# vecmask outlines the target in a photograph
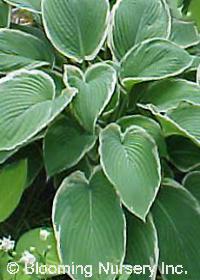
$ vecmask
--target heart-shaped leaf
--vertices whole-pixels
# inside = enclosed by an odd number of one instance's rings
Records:
[[[192,63],[192,57],[188,53],[188,52],[181,48],[177,45],[167,40],[161,39],[151,39],[153,40],[148,40],[141,43],[132,48],[124,57],[121,62],[121,76],[122,82],[125,86],[130,87],[136,83],[140,82],[145,81],[157,80],[162,79],[180,74],[189,67]]]
[[[158,243],[158,239],[156,229],[152,217],[150,216],[147,217],[147,221],[148,222],[144,223],[129,213],[128,212],[126,216],[127,224],[127,249],[126,253],[125,264],[129,264],[133,266],[139,265],[142,266],[149,265],[152,270],[145,271],[145,273],[132,274],[128,279],[131,280],[147,280],[145,279],[156,280],[156,275],[158,263],[159,254]]]
[[[17,162],[0,169],[0,222],[2,222],[8,218],[10,216],[17,206],[20,200],[23,193],[26,182],[27,176],[27,163],[26,159],[21,161]]]
[[[148,88],[144,93],[139,101],[139,103],[146,104],[152,104],[157,107],[157,109],[161,112],[165,112],[169,110],[170,109],[176,108],[179,104],[180,103],[184,101],[188,101],[196,104],[200,104],[200,86],[199,86],[195,83],[186,80],[180,79],[167,79],[165,80],[157,81],[151,84]]]
[[[77,164],[85,154],[87,152],[91,149],[95,142],[96,138],[95,136],[90,134],[86,132],[72,119],[63,116],[55,122],[49,128],[45,137],[44,144],[44,155],[46,167],[49,176],[55,175],[54,174],[70,168]]]
[[[170,280],[178,280],[182,279],[187,280],[197,280],[199,276],[199,267],[196,265],[199,261],[200,257],[200,242],[198,233],[200,232],[200,206],[196,199],[185,189],[173,180],[168,179],[164,182],[164,186],[161,190],[152,210],[154,220],[158,235],[160,253],[159,262],[160,273],[163,274],[164,278]],[[173,265],[175,269],[179,264],[178,271],[182,270],[182,274],[170,273],[166,274],[166,270],[162,271],[163,263]],[[172,245],[173,240],[173,247]]]
[[[17,30],[1,29],[0,32],[0,72],[5,73],[13,71],[22,68],[29,68],[29,69],[38,67],[52,64],[54,61],[54,57],[51,49],[47,43],[39,38],[21,31]]]
[[[76,92],[76,89],[67,89],[64,93],[55,99],[55,86],[52,79],[48,75],[41,71],[35,70],[27,71],[23,70],[11,74],[0,80],[0,129],[1,133],[0,146],[0,151],[12,150],[28,141],[40,131],[48,124],[70,103]]]
[[[161,177],[160,172],[160,163],[157,148],[153,139],[147,134],[145,130],[137,126],[130,126],[123,134],[120,130],[120,127],[115,124],[111,124],[102,131],[100,138],[100,148],[101,164],[105,173],[116,189],[119,193],[124,205],[135,215],[144,220],[146,217],[159,189]]]
[[[92,275],[90,279],[113,279],[115,275],[106,274],[102,269],[102,274],[99,274],[99,262],[106,266],[108,262],[112,265],[119,265],[123,262],[125,251],[125,221],[120,201],[113,188],[101,170],[96,170],[88,181],[83,173],[78,171],[66,178],[59,189],[54,200],[53,213],[53,222],[57,241],[59,245],[59,251],[63,264],[68,265],[72,264],[85,266],[89,264],[92,268]],[[84,273],[81,276],[81,271],[74,272],[70,272],[72,279],[85,279]]]
[[[10,8],[8,4],[1,0],[0,1],[0,28],[8,27],[10,23]]]
[[[93,60],[101,48],[106,38],[109,15],[109,1],[107,0],[67,0],[61,0],[57,1],[53,0],[42,0],[42,13],[44,26],[48,37],[53,44],[60,52],[68,57],[80,62],[84,60]]]
[[[141,115],[135,115],[131,116],[128,116],[124,117],[119,120],[118,119],[118,123],[124,132],[127,128],[128,128],[133,125],[139,126],[146,130],[147,133],[149,133],[155,141],[158,147],[161,156],[166,156],[167,154],[167,149],[163,134],[160,126],[159,123],[158,123],[152,119]]]
[[[168,6],[165,1],[159,0],[125,0],[121,1],[118,1],[113,8],[113,11],[110,35],[109,40],[111,49],[116,57],[120,59],[135,45],[147,39],[154,38],[168,38],[170,34],[171,26],[171,19],[169,10]]]
[[[65,70],[65,76],[64,78],[66,85],[69,83],[69,85],[78,89],[78,93],[73,103],[73,109],[79,121],[86,130],[93,133],[98,118],[101,114],[111,99],[114,92],[117,80],[116,72],[114,68],[105,63],[97,63],[87,69],[86,73],[84,75],[78,68],[71,66],[66,66]]]
[[[3,0],[6,2],[21,9],[24,9],[29,10],[29,11],[38,13],[41,12],[41,0]]]

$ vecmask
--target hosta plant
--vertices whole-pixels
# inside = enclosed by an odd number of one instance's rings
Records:
[[[199,263],[200,255],[200,70],[200,41],[199,28],[200,22],[199,5],[198,1],[154,0],[17,0],[0,0],[0,215],[0,279],[7,280],[11,279],[24,280],[53,278],[63,279],[70,278],[80,280],[89,277],[94,280],[129,279],[198,280],[200,273]],[[92,266],[92,275],[86,275],[80,270],[50,273],[34,273],[27,275],[24,270],[24,265],[37,263],[43,265]],[[11,262],[17,262],[19,269],[18,274],[6,272]],[[100,274],[99,264],[105,268]]]

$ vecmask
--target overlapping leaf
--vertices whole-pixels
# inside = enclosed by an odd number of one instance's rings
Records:
[[[191,22],[182,21],[174,19],[173,21],[171,34],[170,36],[170,40],[174,42],[180,46],[184,48],[188,48],[194,45],[196,45],[200,42],[200,38],[196,26]]]
[[[0,79],[0,129],[1,133],[0,146],[0,151],[12,150],[21,145],[29,140],[45,127],[48,124],[70,103],[77,90],[69,89],[57,98],[55,98],[55,86],[51,78],[46,74],[40,71],[36,70],[27,71],[23,70],[9,75],[7,77]]]
[[[68,57],[80,62],[84,60],[92,60],[96,56],[103,44],[107,33],[107,28],[109,16],[109,4],[108,0],[68,0],[42,0],[42,12],[44,25],[47,35],[55,47],[62,53]]]
[[[188,191],[192,193],[192,194],[198,201],[200,204],[200,171],[194,171],[192,172],[187,174],[184,179],[183,181],[183,185]]]
[[[106,265],[108,261],[111,265],[118,265],[124,260],[125,242],[125,231],[124,233],[125,222],[119,199],[113,188],[104,175],[101,170],[96,170],[88,182],[84,174],[78,171],[74,173],[69,177],[65,179],[58,191],[54,200],[53,213],[53,222],[60,253],[63,264],[68,265],[75,264],[84,265],[92,265],[93,269],[92,275],[90,279],[113,279],[114,275],[107,274],[102,271],[102,274],[99,274],[99,263]],[[85,279],[85,276],[79,271],[72,275],[73,279]]]
[[[127,236],[127,249],[125,261],[126,264],[130,264],[133,266],[139,265],[142,266],[149,265],[154,270],[143,273],[133,274],[127,279],[132,280],[147,280],[145,279],[156,280],[156,275],[159,255],[158,242],[157,232],[153,221],[151,216],[148,217],[146,224],[136,218],[132,214],[127,214],[127,227],[128,231]]]
[[[119,120],[118,119],[118,123],[124,132],[128,127],[129,127],[133,125],[139,126],[146,130],[152,137],[155,141],[159,149],[161,156],[166,156],[167,152],[166,144],[164,140],[164,136],[163,134],[160,126],[159,123],[158,123],[152,119],[141,115],[132,115],[134,116],[130,116],[124,117]]]
[[[170,33],[171,25],[171,20],[168,5],[162,0],[138,0],[134,1],[130,0],[125,0],[121,1],[118,1],[113,8],[113,11],[110,35],[110,45],[112,50],[114,54],[119,60],[135,45],[147,39],[153,38],[155,37],[168,38]]]
[[[165,80],[157,81],[151,84],[148,88],[144,93],[139,101],[139,103],[144,104],[151,104],[155,106],[161,112],[165,112],[169,110],[170,109],[175,108],[183,101],[188,101],[196,104],[200,104],[200,86],[195,83],[186,80],[180,79],[167,79]]]
[[[200,206],[196,199],[185,189],[173,180],[168,180],[164,182],[164,186],[161,190],[152,210],[155,224],[158,234],[160,252],[159,265],[161,270],[162,263],[169,264],[174,266],[181,265],[183,273],[181,274],[176,274],[170,273],[167,275],[163,271],[164,278],[168,280],[176,280],[180,279],[189,280],[196,280],[199,276],[199,269],[196,265],[198,262],[200,255],[199,235],[200,229]]]
[[[38,67],[52,64],[54,60],[54,57],[51,49],[47,43],[39,38],[21,31],[17,30],[1,29],[0,32],[0,73],[5,73],[13,71],[25,67],[30,69]]]
[[[48,173],[50,176],[65,169],[67,169],[73,166],[78,163],[88,150],[94,145],[96,137],[86,132],[72,119],[63,116],[55,122],[49,128],[45,137],[44,144],[44,154],[45,162]]]
[[[19,8],[28,10],[33,12],[37,12],[37,13],[41,12],[41,0],[3,0],[6,2],[10,4]]]
[[[136,83],[144,81],[158,80],[169,77],[178,75],[188,68],[192,63],[192,57],[185,50],[181,48],[177,45],[167,40],[161,39],[151,39],[153,40],[148,40],[141,43],[132,48],[123,58],[121,62],[121,71],[120,71],[122,82],[126,87],[130,87]]]
[[[123,134],[120,130],[120,127],[115,124],[111,124],[102,131],[100,138],[100,148],[101,164],[105,173],[116,189],[119,193],[124,204],[130,211],[144,221],[157,194],[160,183],[160,162],[156,145],[152,138],[147,134],[145,130],[137,126],[130,126]]]
[[[78,93],[73,103],[73,109],[79,121],[86,130],[90,132],[94,132],[94,128],[96,124],[98,118],[101,114],[111,99],[114,92],[117,80],[116,72],[114,68],[105,63],[97,63],[87,69],[86,73],[84,74],[77,68],[73,66],[66,66],[65,71],[65,75],[64,79],[67,86],[67,84],[78,89]]]
[[[181,136],[175,135],[177,136],[172,136],[167,139],[168,149],[170,160],[177,168],[183,172],[187,172],[195,168],[196,167],[200,166],[200,147],[199,147],[189,139]]]

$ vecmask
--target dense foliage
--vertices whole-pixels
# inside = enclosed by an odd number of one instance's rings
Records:
[[[130,279],[199,280],[200,235],[200,72],[198,68],[200,64],[200,1],[155,0],[0,0],[0,214],[0,280],[27,280],[53,278],[49,273],[25,275],[24,265],[37,263],[51,265],[92,265],[93,272],[90,278],[95,280]],[[120,271],[99,274],[99,263],[117,266],[128,265],[154,268],[151,274],[147,269],[145,274],[134,272],[130,275],[125,267]],[[68,271],[68,276],[56,272],[58,279],[69,277],[79,280],[88,279],[80,270],[75,273]],[[6,272],[10,262],[16,262],[19,267],[18,274]],[[163,264],[174,266],[168,273],[163,270]]]

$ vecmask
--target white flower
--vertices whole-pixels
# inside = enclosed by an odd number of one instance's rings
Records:
[[[27,265],[32,264],[36,262],[36,260],[35,256],[28,251],[24,251],[20,260],[20,262],[25,264]]]
[[[5,251],[3,252],[7,252],[13,250],[15,246],[15,241],[11,240],[11,236],[7,237],[9,238],[3,237],[3,239],[0,239],[0,250]]]
[[[46,241],[50,234],[50,232],[46,230],[42,229],[40,231],[40,239],[44,241]]]

